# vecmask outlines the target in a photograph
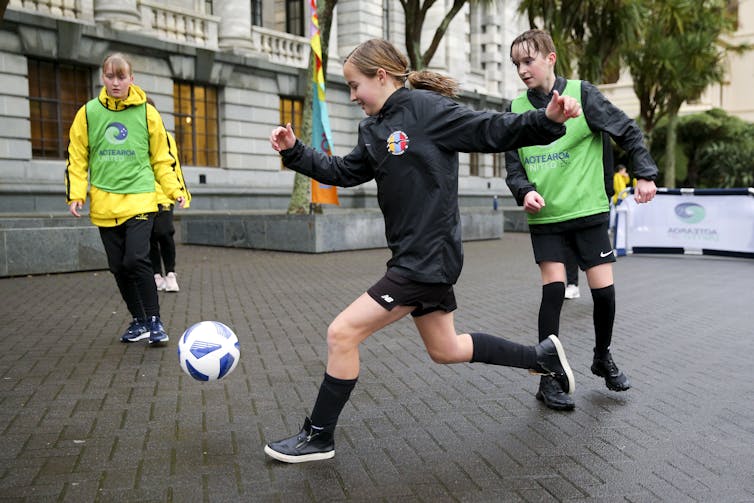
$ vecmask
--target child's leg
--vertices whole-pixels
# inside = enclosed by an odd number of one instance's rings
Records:
[[[612,263],[605,263],[589,268],[586,272],[593,299],[593,315],[595,334],[595,356],[604,357],[608,352],[611,341],[615,315],[615,293],[613,281]]]
[[[542,280],[542,296],[538,318],[538,334],[540,342],[544,340],[550,335],[559,335],[559,323],[562,306],[564,301],[565,285],[565,268],[563,263],[557,262],[548,261],[539,263]]]

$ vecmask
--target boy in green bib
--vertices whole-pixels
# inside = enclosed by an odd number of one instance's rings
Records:
[[[511,44],[510,57],[528,90],[511,102],[511,111],[517,113],[545,107],[554,91],[579,100],[583,114],[566,122],[566,135],[547,145],[525,147],[506,153],[507,184],[518,204],[523,206],[527,215],[535,260],[541,270],[542,296],[538,319],[539,340],[555,334],[559,337],[559,320],[565,292],[566,271],[564,266],[571,252],[581,269],[585,271],[594,304],[595,346],[591,372],[605,380],[606,386],[613,391],[624,391],[630,388],[629,378],[615,365],[610,350],[615,313],[615,293],[612,268],[615,257],[608,234],[609,204],[605,181],[605,170],[612,171],[612,154],[608,134],[625,150],[632,163],[637,181],[634,197],[639,204],[652,200],[656,192],[657,167],[644,144],[642,133],[635,122],[606,99],[593,84],[583,81],[566,79],[555,75],[556,52],[553,41],[547,32],[534,29],[521,34]],[[554,410],[572,410],[575,405],[571,396],[565,393],[547,376],[543,376],[536,397]]]

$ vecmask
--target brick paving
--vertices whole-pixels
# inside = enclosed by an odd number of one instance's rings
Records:
[[[178,246],[179,294],[160,293],[163,319],[172,339],[167,349],[117,341],[129,319],[111,276],[107,271],[0,279],[0,435],[0,502],[190,502],[407,501],[739,502],[754,501],[754,384],[752,312],[754,262],[736,259],[672,256],[622,256],[615,267],[618,309],[613,348],[617,363],[629,374],[635,387],[625,393],[610,392],[589,370],[592,343],[591,302],[582,273],[582,298],[565,302],[560,332],[577,379],[575,412],[552,412],[533,398],[538,379],[521,370],[479,365],[440,366],[430,361],[409,318],[374,334],[363,346],[361,379],[340,419],[334,460],[290,466],[270,460],[262,452],[263,443],[297,432],[324,373],[326,327],[333,317],[383,273],[388,251],[374,250],[313,255],[192,246]],[[540,286],[527,235],[508,233],[501,240],[466,243],[466,266],[457,287],[456,325],[460,331],[486,331],[526,343],[534,343]],[[223,381],[201,384],[184,375],[177,364],[176,341],[185,327],[204,319],[220,320],[233,328],[241,341],[242,357],[237,369]]]

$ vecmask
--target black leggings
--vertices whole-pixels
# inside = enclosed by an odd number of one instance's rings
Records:
[[[122,296],[132,316],[139,319],[146,319],[152,316],[159,316],[159,307],[158,296],[149,257],[149,242],[153,224],[154,212],[133,217],[122,224],[114,227],[99,227],[100,235],[107,255],[109,270],[114,276]]]
[[[175,230],[173,220],[173,207],[168,210],[160,210],[155,217],[150,240],[150,258],[153,274],[163,274],[162,266],[164,263],[164,273],[175,272],[176,250],[174,239]]]

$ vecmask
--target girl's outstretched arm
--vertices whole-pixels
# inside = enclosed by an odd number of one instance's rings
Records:
[[[281,126],[276,127],[272,132],[270,138],[270,142],[273,149],[278,152],[292,148],[296,142],[296,137],[292,128],[291,123],[287,123],[285,127]]]
[[[554,89],[552,98],[546,109],[546,117],[552,121],[559,123],[563,123],[568,119],[578,117],[581,113],[581,107],[577,100],[569,96],[562,96]]]

